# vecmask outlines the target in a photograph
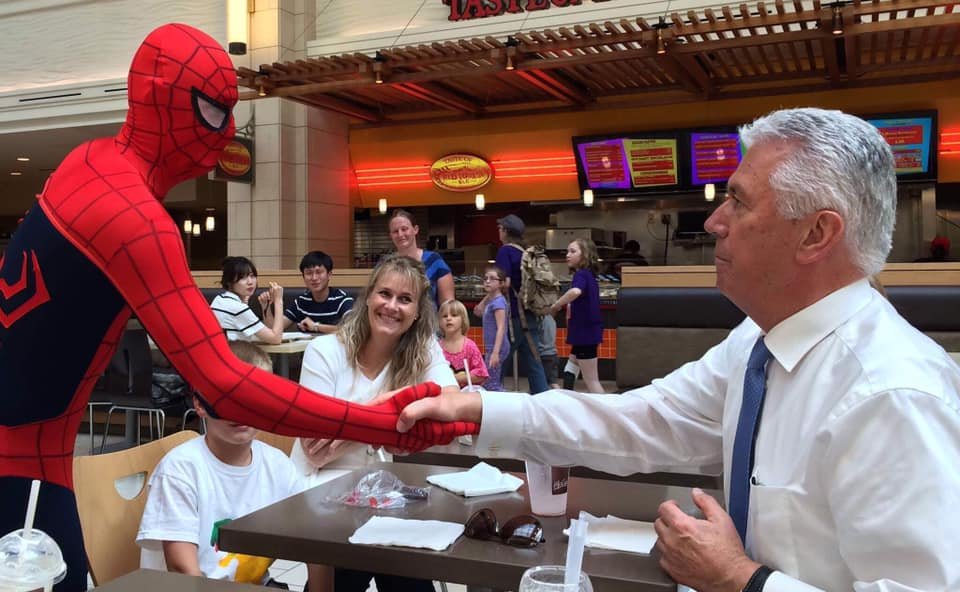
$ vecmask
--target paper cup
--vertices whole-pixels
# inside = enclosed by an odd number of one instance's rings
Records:
[[[532,514],[544,516],[557,516],[566,514],[569,468],[552,467],[538,463],[526,461],[526,473]]]

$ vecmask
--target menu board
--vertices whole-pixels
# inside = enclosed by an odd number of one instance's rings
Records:
[[[932,131],[932,117],[912,117],[910,118],[899,118],[868,120],[868,122],[877,127],[892,149],[895,161],[897,175],[921,174],[930,172],[930,159]]]
[[[619,138],[610,140],[582,143],[577,146],[581,164],[586,174],[588,185],[591,188],[629,189],[631,187],[626,162],[624,151],[623,141]]]
[[[719,183],[726,182],[738,166],[742,156],[739,135],[735,133],[690,133],[691,166],[691,185],[704,185],[708,183]]]
[[[668,185],[676,185],[678,181],[677,145],[676,139],[664,139],[624,139],[623,143],[627,154],[632,183],[634,188],[639,188]]]

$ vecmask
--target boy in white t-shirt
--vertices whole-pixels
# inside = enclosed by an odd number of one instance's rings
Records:
[[[303,491],[303,482],[292,462],[283,452],[254,439],[257,431],[249,427],[213,418],[195,395],[194,406],[199,416],[206,420],[206,434],[176,447],[161,460],[149,481],[149,493],[136,542],[142,547],[140,566],[239,582],[266,583],[269,578],[268,569],[274,559],[230,553],[217,548],[217,537],[220,525]],[[236,341],[229,344],[239,359],[269,371],[272,367],[269,356],[252,343]],[[307,566],[312,592],[332,590],[332,569],[322,566]]]

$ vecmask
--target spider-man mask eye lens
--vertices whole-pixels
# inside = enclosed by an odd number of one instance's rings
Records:
[[[229,122],[230,109],[208,96],[194,86],[191,90],[192,102],[195,115],[204,127],[212,131],[217,132],[223,131],[227,126]]]

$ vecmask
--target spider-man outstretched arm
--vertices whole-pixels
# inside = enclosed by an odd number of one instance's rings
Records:
[[[186,381],[196,388],[218,416],[276,433],[353,440],[414,450],[449,441],[457,435],[473,431],[473,426],[424,422],[406,435],[395,431],[399,412],[405,404],[419,397],[438,394],[439,388],[434,384],[420,385],[379,406],[368,407],[313,393],[299,385],[237,360],[229,349],[225,336],[190,274],[179,231],[160,203],[144,188],[133,185],[102,195],[95,208],[87,208],[70,220],[64,218],[54,198],[41,197],[41,205],[55,227],[105,273],[165,355]],[[121,170],[99,178],[123,179]]]

